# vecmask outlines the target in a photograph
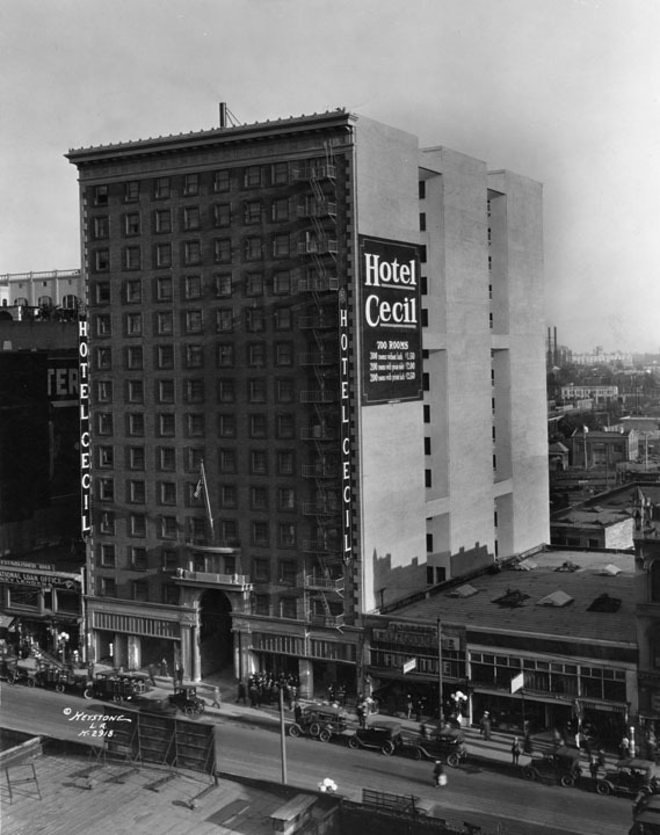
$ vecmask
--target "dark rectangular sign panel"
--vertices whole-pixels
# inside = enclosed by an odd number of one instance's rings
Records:
[[[362,365],[363,403],[367,404],[422,399],[422,358],[420,268],[417,245],[360,236],[360,306],[363,360]]]

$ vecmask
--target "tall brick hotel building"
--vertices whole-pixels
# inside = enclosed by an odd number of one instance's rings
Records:
[[[88,316],[81,324],[82,442],[83,525],[88,543],[88,655],[134,668],[165,658],[196,680],[222,667],[242,676],[256,669],[298,672],[303,694],[335,681],[360,688],[364,675],[363,614],[548,541],[548,514],[543,317],[541,187],[537,183],[443,147],[421,148],[416,136],[342,110],[247,125],[227,125],[222,108],[219,129],[75,150],[66,155],[79,172],[83,268]]]

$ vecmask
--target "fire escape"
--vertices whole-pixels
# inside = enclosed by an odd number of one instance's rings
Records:
[[[339,413],[337,292],[339,284],[337,265],[338,246],[336,165],[329,144],[324,157],[307,161],[298,172],[306,187],[298,206],[299,218],[309,224],[302,233],[298,251],[305,261],[299,291],[311,297],[306,314],[298,322],[307,337],[307,350],[300,358],[300,364],[307,370],[310,388],[300,392],[301,402],[309,406],[310,423],[300,432],[306,451],[302,474],[310,485],[302,512],[310,521],[313,539],[303,541],[304,563],[298,584],[303,594],[304,621],[312,625],[341,628],[344,621],[343,602],[344,574],[340,551],[341,532],[341,505],[338,485],[340,476],[339,459]]]

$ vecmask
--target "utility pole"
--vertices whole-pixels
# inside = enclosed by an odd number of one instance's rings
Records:
[[[287,786],[287,771],[286,748],[285,723],[284,716],[284,688],[280,684],[279,691],[280,726],[281,759],[281,766],[282,784]]]
[[[438,651],[438,688],[439,710],[438,710],[440,726],[444,725],[443,694],[443,663],[442,640],[442,623],[439,617],[437,623]]]

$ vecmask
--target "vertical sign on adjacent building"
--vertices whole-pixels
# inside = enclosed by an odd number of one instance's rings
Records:
[[[86,318],[80,317],[79,322],[79,390],[80,418],[80,462],[81,484],[81,534],[85,536],[91,532],[91,451],[89,413],[88,341],[88,324]]]
[[[360,237],[360,300],[361,310],[363,403],[369,404],[422,398],[421,314],[420,271],[417,246],[409,244],[365,237]]]
[[[348,306],[346,290],[342,288],[339,292],[339,337],[340,351],[339,355],[340,365],[340,401],[341,419],[340,423],[341,455],[342,554],[344,563],[348,563],[352,557],[351,518],[352,514],[350,420],[349,340],[348,315]]]

